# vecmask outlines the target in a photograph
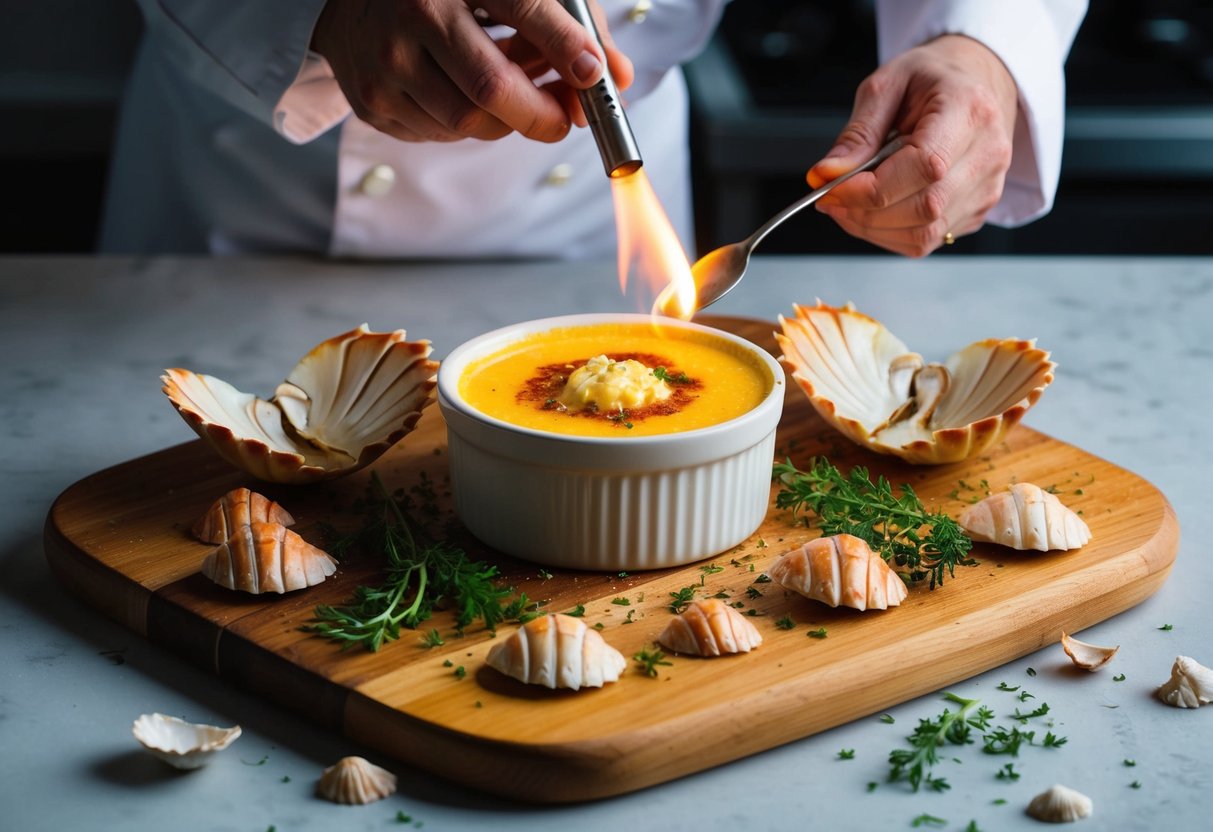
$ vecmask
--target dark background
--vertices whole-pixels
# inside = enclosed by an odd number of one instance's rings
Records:
[[[1068,102],[1063,173],[1056,206],[1050,216],[1018,230],[987,228],[955,245],[958,253],[1090,253],[1213,254],[1213,5],[1199,0],[1094,0],[1067,64]],[[699,249],[743,238],[776,211],[804,193],[805,164],[826,151],[848,115],[853,90],[876,62],[871,2],[831,0],[735,0],[708,52],[687,69],[694,105],[693,140]],[[116,109],[141,26],[138,10],[129,0],[40,0],[5,3],[0,42],[0,170],[8,205],[0,231],[0,252],[88,252],[94,244]],[[827,221],[792,222],[769,237],[763,250],[791,253],[874,253],[873,247],[852,240]]]

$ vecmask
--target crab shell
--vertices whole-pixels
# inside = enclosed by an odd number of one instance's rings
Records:
[[[1053,378],[1054,362],[1030,340],[988,339],[972,344],[948,358],[944,364],[927,364],[877,321],[856,311],[850,304],[838,309],[818,301],[813,308],[794,304],[795,318],[779,317],[782,331],[774,334],[783,352],[780,361],[826,421],[857,443],[879,453],[894,455],[913,463],[941,464],[962,461],[999,441],[1035,403]]]
[[[262,480],[298,485],[348,474],[371,463],[412,430],[425,407],[432,403],[437,363],[428,359],[431,349],[429,341],[407,342],[404,330],[375,334],[364,325],[315,346],[278,387],[272,402],[242,392],[218,378],[181,369],[166,369],[163,390],[185,421],[228,462]]]

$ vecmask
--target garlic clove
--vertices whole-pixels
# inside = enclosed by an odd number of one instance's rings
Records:
[[[1069,656],[1075,665],[1090,672],[1097,670],[1109,662],[1118,653],[1119,647],[1101,647],[1084,642],[1070,636],[1063,632],[1061,638],[1061,644],[1065,653]]]

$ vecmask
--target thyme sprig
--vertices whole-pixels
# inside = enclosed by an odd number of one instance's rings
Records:
[[[847,476],[823,457],[815,457],[808,471],[798,470],[789,460],[774,466],[774,475],[782,485],[776,499],[776,507],[796,512],[807,510],[817,516],[823,535],[847,533],[863,539],[911,584],[928,579],[931,590],[943,583],[946,575],[953,578],[955,567],[977,565],[968,555],[973,543],[956,521],[941,511],[928,511],[909,484],[902,484],[899,497],[882,475],[873,483],[866,468],[855,465]]]
[[[936,719],[923,719],[907,739],[911,747],[907,749],[896,749],[890,752],[888,761],[890,765],[889,782],[907,781],[916,793],[922,785],[933,791],[943,791],[951,787],[946,780],[930,774],[930,768],[939,760],[938,749],[945,744],[965,745],[973,742],[972,730],[985,731],[995,716],[990,709],[980,705],[980,700],[963,698],[953,693],[946,693],[943,698],[961,707],[955,712],[945,709]]]
[[[367,524],[351,538],[353,544],[386,557],[386,575],[382,585],[356,587],[352,598],[340,606],[322,605],[315,607],[313,623],[304,629],[341,644],[344,650],[359,645],[374,653],[386,642],[399,638],[401,627],[413,629],[428,619],[439,605],[454,608],[457,630],[479,620],[490,631],[507,618],[524,616],[532,604],[524,598],[510,605],[502,605],[512,590],[496,586],[497,566],[470,560],[464,551],[444,542],[424,540],[414,534],[399,501],[389,494],[377,474],[372,474]]]

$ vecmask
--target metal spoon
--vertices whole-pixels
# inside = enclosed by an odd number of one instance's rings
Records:
[[[873,158],[806,195],[777,214],[746,239],[737,243],[725,245],[710,252],[694,263],[692,270],[697,292],[697,309],[703,309],[720,299],[739,283],[745,274],[752,251],[771,231],[789,217],[815,202],[834,188],[859,173],[873,169],[903,146],[903,140],[898,137],[888,142]],[[662,311],[668,314],[676,313],[676,297],[670,296],[663,301]]]

